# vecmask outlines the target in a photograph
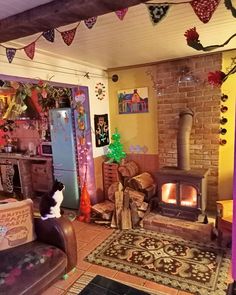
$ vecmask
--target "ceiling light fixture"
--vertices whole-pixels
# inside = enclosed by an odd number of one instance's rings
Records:
[[[178,85],[182,84],[183,83],[198,83],[199,81],[199,79],[193,75],[193,74],[188,67],[187,68],[186,66],[182,68],[180,72],[180,76],[179,76],[177,81]]]

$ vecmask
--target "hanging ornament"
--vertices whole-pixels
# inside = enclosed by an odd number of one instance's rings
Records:
[[[220,1],[221,0],[194,0],[190,2],[190,3],[195,13],[198,17],[203,23],[207,23],[211,18],[218,5]]]
[[[87,27],[87,28],[91,29],[95,24],[97,20],[97,17],[91,17],[85,20],[84,21],[84,22]]]
[[[35,52],[35,42],[32,43],[24,47],[24,50],[27,56],[32,60],[33,60]]]
[[[77,28],[76,26],[74,29],[62,32],[60,32],[64,42],[69,46],[70,46],[74,39]]]
[[[125,9],[122,9],[115,11],[116,14],[120,20],[123,20],[125,15],[126,15],[126,14],[128,10],[128,8],[123,8]]]
[[[105,85],[102,83],[100,82],[96,84],[95,89],[96,98],[100,100],[103,100],[105,97]]]
[[[6,48],[6,55],[9,62],[10,64],[13,60],[16,52],[16,49],[14,48]]]
[[[54,29],[50,29],[44,32],[42,33],[44,34],[42,34],[45,39],[50,42],[54,42],[55,36],[55,34]]]
[[[231,10],[232,15],[235,17],[236,17],[236,9],[233,7],[232,2],[231,0],[225,0],[224,3],[225,3],[225,7],[229,10]]]
[[[149,12],[150,17],[153,25],[155,25],[165,17],[170,7],[169,4],[146,4],[147,8]]]

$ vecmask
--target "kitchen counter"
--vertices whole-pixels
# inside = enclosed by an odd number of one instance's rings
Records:
[[[2,171],[2,166],[8,165],[12,165],[15,171],[15,174],[18,179],[18,184],[23,198],[33,198],[37,192],[46,192],[50,191],[53,183],[52,162],[52,157],[48,157],[37,155],[31,156],[27,154],[19,153],[12,153],[0,152],[0,168]],[[14,184],[14,178],[13,180],[13,186]]]
[[[4,152],[0,153],[0,159],[14,159],[31,160],[37,160],[41,161],[39,160],[46,161],[52,161],[52,157],[46,157],[38,155],[33,155],[31,156],[26,154],[20,153],[9,153]]]

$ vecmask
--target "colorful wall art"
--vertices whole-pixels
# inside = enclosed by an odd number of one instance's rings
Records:
[[[119,114],[141,113],[145,113],[148,112],[148,88],[146,87],[142,87],[144,88],[139,88],[122,90],[118,91],[118,104]]]
[[[96,147],[101,147],[109,144],[109,131],[108,118],[108,114],[104,114],[100,115],[94,115],[94,121],[95,131]]]

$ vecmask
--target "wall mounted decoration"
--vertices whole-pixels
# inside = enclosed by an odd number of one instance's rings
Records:
[[[95,136],[96,142],[96,147],[101,147],[109,144],[109,131],[108,118],[108,114],[104,114],[100,115],[94,115]]]
[[[141,113],[145,113],[148,112],[148,90],[147,86],[142,88],[129,89],[123,90],[119,90],[118,93],[118,104],[119,114]]]
[[[220,124],[223,125],[227,123],[228,121],[228,119],[224,117],[223,116],[220,120]]]
[[[224,94],[222,94],[221,97],[221,101],[223,102],[227,101],[228,97],[228,95]]]
[[[100,100],[103,100],[105,97],[106,92],[105,89],[105,85],[102,83],[100,82],[96,84],[95,89],[96,98]]]

